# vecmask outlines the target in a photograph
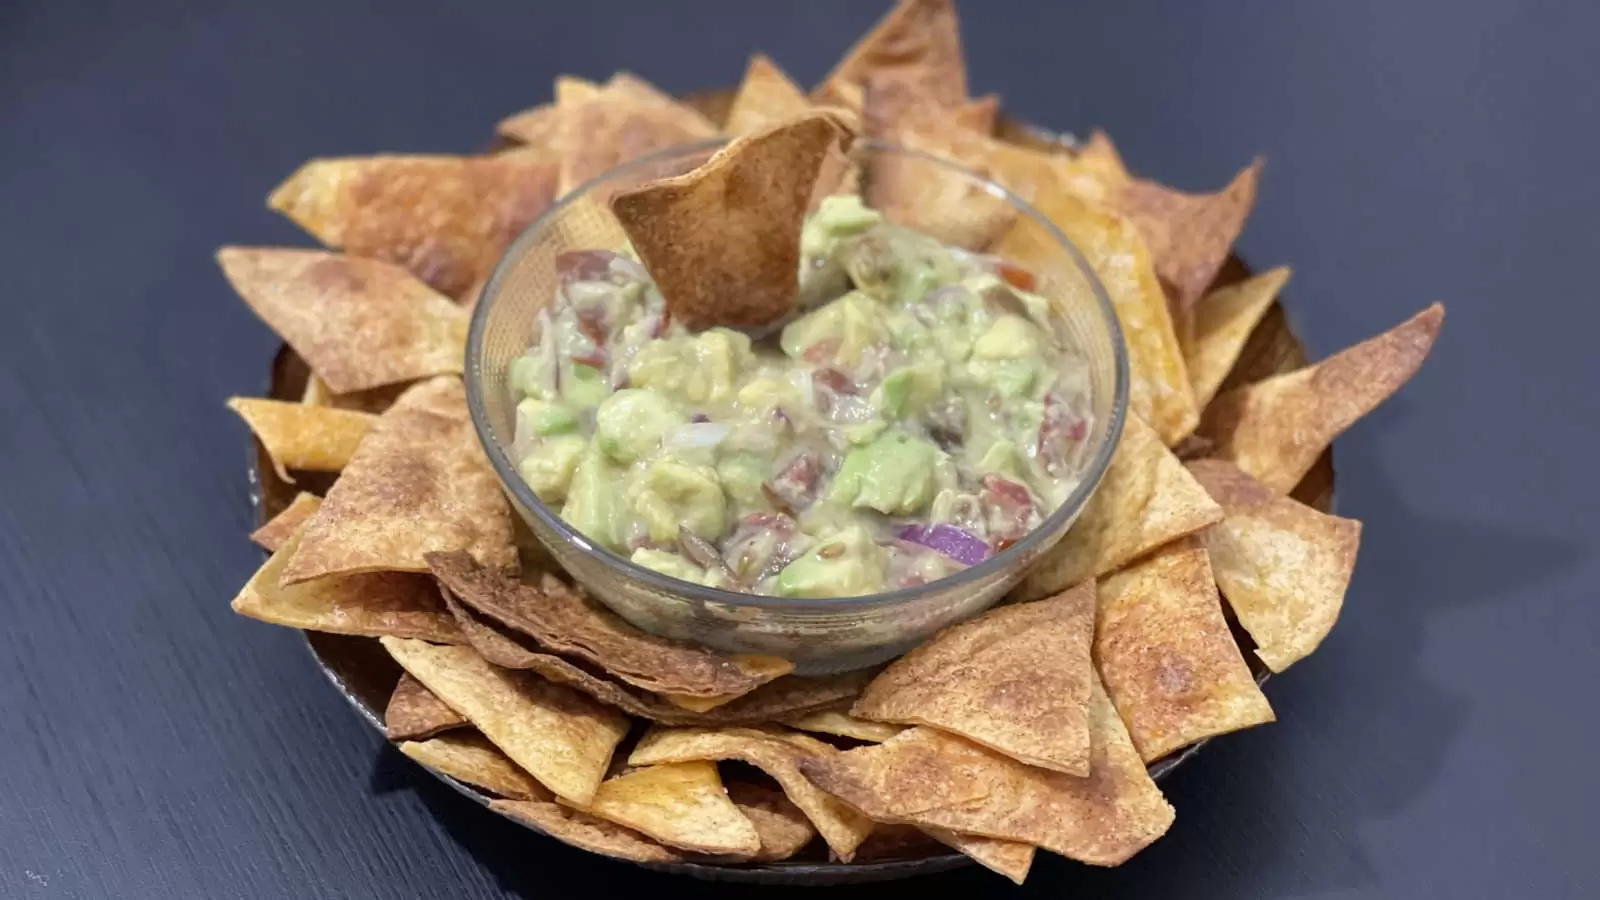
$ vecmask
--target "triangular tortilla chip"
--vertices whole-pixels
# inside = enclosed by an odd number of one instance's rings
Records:
[[[1323,514],[1290,498],[1279,496],[1232,464],[1221,460],[1196,460],[1186,467],[1226,511],[1224,520],[1201,533],[1216,581],[1238,620],[1257,644],[1256,654],[1276,673],[1313,652],[1335,624],[1354,568],[1362,526],[1359,521]]]
[[[915,728],[883,744],[855,749],[834,757],[805,761],[801,770],[820,786],[879,821],[904,822],[1030,844],[1091,865],[1118,865],[1164,834],[1173,820],[1173,811],[1148,774],[1098,680],[1090,693],[1091,776],[1083,778],[1024,765],[962,739],[927,728]],[[915,811],[906,805],[906,798],[938,793],[941,785],[962,786],[975,781],[987,792],[983,798]]]
[[[1000,102],[998,95],[989,94],[968,101],[953,112],[952,120],[962,127],[986,136],[992,135],[997,124]]]
[[[512,239],[549,206],[555,195],[557,168],[540,152],[512,151],[489,156],[393,155],[310,160],[271,193],[267,205],[289,217],[324,244],[357,256],[383,260],[403,267],[445,295],[457,296],[492,268]]]
[[[426,552],[465,549],[487,566],[514,567],[517,557],[511,538],[510,508],[484,455],[468,416],[461,380],[449,375],[423,382],[408,390],[379,420],[307,524],[300,548],[283,571],[286,584],[330,575],[372,571],[427,571]]]
[[[561,112],[555,140],[561,156],[557,186],[557,196],[567,194],[580,185],[628,161],[665,148],[715,137],[718,130],[697,111],[677,102],[636,77],[622,73],[598,91],[571,101],[557,95]]]
[[[383,645],[403,668],[445,703],[469,720],[483,735],[522,768],[559,797],[581,806],[591,801],[617,745],[628,729],[628,719],[582,694],[525,673],[502,670],[490,665],[469,647],[440,646],[413,640],[382,638]]]
[[[870,74],[887,69],[906,71],[939,106],[949,108],[959,106],[967,100],[966,70],[961,47],[958,18],[952,0],[899,0],[894,8],[849,50],[816,90],[815,98],[820,102],[848,105],[860,94],[860,88]]]
[[[789,858],[807,846],[816,835],[816,830],[803,812],[779,790],[747,782],[730,782],[725,785],[729,798],[756,829],[762,846],[754,858],[759,861],[776,861]]]
[[[1197,405],[1203,409],[1209,404],[1233,367],[1251,334],[1289,279],[1292,270],[1281,266],[1205,295],[1192,310],[1193,333],[1183,344],[1186,367]]]
[[[985,867],[1006,877],[1020,886],[1025,880],[1037,850],[1033,845],[962,833],[928,826],[922,830],[937,840],[957,850]]]
[[[453,729],[467,726],[467,721],[411,676],[403,673],[389,699],[384,714],[385,735],[392,741],[423,740]]]
[[[1040,560],[1015,592],[1020,599],[1029,600],[1047,596],[1084,580],[1099,577],[1172,540],[1194,532],[1222,518],[1222,511],[1147,425],[1134,414],[1129,414],[1118,446],[1094,495],[1065,536]]]
[[[724,129],[730,135],[742,135],[768,128],[811,111],[811,104],[801,89],[765,55],[757,53],[750,58],[743,80],[730,108]]]
[[[967,622],[948,627],[895,662],[869,685],[851,709],[859,717],[910,725],[925,725],[953,733],[1031,765],[1082,776],[1089,775],[1088,700],[1094,674],[1090,653],[1095,619],[1094,582],[1090,580],[1047,600],[1003,606]]]
[[[550,801],[553,797],[551,793],[514,763],[479,733],[471,731],[461,731],[421,741],[410,741],[399,743],[399,750],[412,759],[442,774],[509,799]]]
[[[1190,537],[1101,582],[1094,656],[1106,687],[1144,761],[1151,762],[1199,740],[1274,720],[1274,713],[1256,683],[1226,623],[1205,549]]]
[[[224,247],[216,255],[228,280],[254,312],[287,342],[335,392],[346,393],[439,374],[462,372],[468,319],[467,313],[398,267],[379,261],[325,252],[279,248]]]
[[[1133,222],[1078,197],[1056,184],[1034,196],[1033,203],[1077,248],[1102,283],[1121,323],[1128,353],[1130,376],[1129,408],[1146,420],[1170,447],[1194,430],[1199,418],[1174,324],[1144,242]],[[1026,267],[1041,254],[1053,256],[1056,248],[1038,245],[1045,239],[1044,231],[1030,226],[1015,228],[997,248],[999,254]]]
[[[693,172],[617,194],[611,207],[664,298],[669,317],[693,331],[717,325],[760,327],[775,322],[791,310],[797,292],[801,226],[822,164],[830,148],[851,137],[832,114],[813,113],[760,132],[738,138]]]
[[[865,199],[895,224],[914,229],[950,244],[974,251],[985,250],[1012,228],[1017,216],[1016,207],[1004,197],[995,195],[985,183],[946,165],[911,154],[888,152],[871,152],[866,163]],[[891,142],[915,152],[953,161],[981,176],[999,180],[997,142],[957,125],[948,113],[933,116],[916,115],[889,136]]]
[[[538,589],[478,564],[468,553],[430,554],[427,561],[440,583],[461,603],[507,627],[527,635],[551,651],[572,655],[601,667],[623,681],[645,689],[699,697],[737,697],[792,670],[792,664],[774,657],[724,655],[708,649],[645,634],[552,576],[545,576]]]
[[[546,151],[546,158],[556,158],[550,155],[554,148],[555,136],[559,128],[560,107],[553,102],[532,107],[507,117],[499,122],[496,127],[497,134],[529,146]]]
[[[838,736],[865,742],[877,743],[887,740],[904,730],[903,726],[866,720],[852,715],[845,709],[828,709],[785,718],[782,724],[797,730]]]
[[[792,733],[782,735],[751,729],[657,729],[646,733],[628,759],[629,765],[651,765],[698,760],[737,760],[759,768],[775,779],[791,801],[803,811],[836,856],[847,863],[872,829],[872,822],[825,794],[802,775],[799,768],[803,761],[836,755],[839,751],[823,742]]]
[[[644,863],[682,862],[683,855],[660,845],[629,829],[556,803],[536,801],[492,800],[489,808],[524,823],[571,846],[607,857]]]
[[[281,585],[281,573],[305,538],[304,524],[250,579],[230,605],[235,613],[270,623],[307,630],[362,636],[394,636],[457,643],[464,640],[453,619],[444,608],[436,586],[424,577],[406,573],[386,572],[324,578],[301,584]]]
[[[344,467],[376,420],[375,416],[363,413],[261,398],[230,397],[226,405],[244,420],[265,448],[279,477],[286,482],[293,483],[287,469],[334,472]]]
[[[617,823],[667,845],[695,852],[725,856],[752,857],[761,849],[760,838],[754,826],[728,798],[714,764],[707,762],[689,762],[645,767],[603,781],[584,810],[590,814]]]
[[[1216,440],[1216,456],[1229,460],[1277,493],[1288,493],[1310,469],[1331,441],[1393,394],[1415,374],[1433,346],[1444,317],[1444,307],[1436,303],[1392,329],[1338,353],[1314,365],[1231,390],[1218,397],[1207,410],[1200,433]]]
[[[307,382],[300,401],[303,405],[335,408],[367,413],[375,415],[385,411],[412,382],[398,382],[371,389],[341,394],[333,392],[322,379],[313,372],[308,374]]]
[[[303,522],[320,506],[321,497],[305,492],[300,492],[290,504],[269,521],[251,533],[250,540],[272,553],[278,551],[300,527]]]
[[[1196,195],[1175,190],[1153,181],[1135,178],[1114,195],[1113,206],[1135,223],[1148,245],[1157,273],[1173,300],[1174,310],[1181,315],[1192,309],[1209,286],[1228,257],[1255,201],[1263,160],[1257,159],[1237,174],[1227,187],[1215,193]]]

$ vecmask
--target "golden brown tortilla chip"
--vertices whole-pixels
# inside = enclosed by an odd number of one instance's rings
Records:
[[[986,136],[992,135],[997,123],[1000,101],[998,95],[991,94],[970,100],[955,110],[952,117],[953,121],[960,126]]]
[[[399,750],[412,759],[442,774],[509,799],[550,801],[551,793],[514,763],[479,733],[465,730],[421,741],[409,741],[399,744]]]
[[[901,153],[873,152],[867,159],[864,195],[868,204],[882,212],[888,220],[969,250],[985,250],[1011,229],[1017,215],[1015,207],[1004,197],[993,194],[982,182],[940,163]],[[956,125],[947,116],[929,123],[919,118],[915,127],[902,127],[892,135],[892,142],[913,151],[956,162],[984,177],[994,178],[997,173],[991,164],[991,141]]]
[[[969,857],[989,869],[1003,875],[1019,885],[1025,881],[1037,849],[1029,844],[961,833],[934,827],[922,829],[932,837]]]
[[[565,195],[578,186],[622,164],[655,151],[717,136],[716,128],[698,112],[669,98],[637,77],[623,73],[594,93],[569,102],[558,95],[558,105],[561,109],[555,140],[561,156],[556,195]]]
[[[525,823],[546,834],[579,849],[613,858],[638,862],[654,863],[683,861],[682,854],[668,849],[626,828],[556,803],[535,801],[494,800],[489,803],[491,809]]]
[[[556,133],[559,127],[560,107],[553,102],[532,107],[507,117],[499,122],[496,127],[497,134],[514,141],[548,151],[552,150]]]
[[[518,559],[511,538],[510,508],[484,455],[466,411],[464,387],[458,378],[447,376],[422,382],[407,391],[379,420],[307,524],[300,549],[284,568],[284,581],[292,583],[329,575],[374,571],[428,571],[424,553],[464,549],[489,566],[512,567]]]
[[[1100,280],[1121,322],[1128,353],[1130,376],[1129,408],[1146,420],[1170,447],[1194,430],[1199,418],[1174,324],[1144,241],[1131,221],[1075,196],[1061,186],[1051,186],[1032,198],[1035,206],[1076,246]],[[1026,267],[1041,254],[1053,256],[1056,249],[1040,243],[1047,237],[1039,228],[1015,228],[997,248],[999,254]]]
[[[1209,404],[1233,367],[1251,334],[1289,279],[1292,270],[1285,266],[1280,266],[1224,288],[1205,294],[1192,310],[1193,334],[1183,344],[1186,367],[1197,405],[1203,410]]]
[[[948,627],[889,666],[852,706],[852,713],[866,719],[933,727],[968,739],[1028,764],[1082,776],[1089,775],[1088,697],[1094,676],[1090,652],[1095,622],[1095,583],[1090,580],[1050,599],[1004,606],[969,621]]]
[[[341,394],[333,392],[322,379],[313,372],[308,374],[307,382],[300,403],[307,406],[328,407],[367,413],[375,415],[385,411],[413,382],[398,382],[371,389]]]
[[[815,829],[802,811],[780,791],[761,785],[745,782],[731,782],[725,784],[728,796],[755,828],[759,836],[761,848],[754,858],[759,861],[777,861],[791,857],[806,847],[817,834]]]
[[[860,741],[876,743],[885,741],[904,730],[903,726],[866,720],[850,714],[848,709],[826,709],[782,719],[782,724],[797,730],[838,736]]]
[[[307,630],[362,636],[394,636],[457,643],[465,640],[443,605],[436,586],[426,577],[400,572],[383,572],[323,578],[303,583],[283,585],[280,577],[287,561],[292,559],[305,538],[305,524],[258,569],[230,605],[235,613],[270,623]]]
[[[540,152],[512,151],[488,156],[394,155],[310,160],[271,193],[267,205],[289,217],[324,244],[357,256],[383,260],[403,267],[445,295],[456,296],[491,269],[512,239],[549,206],[555,195],[557,166]]]
[[[300,527],[303,522],[320,506],[321,498],[306,492],[300,492],[288,506],[266,523],[251,533],[250,540],[272,553],[278,551]]]
[[[810,112],[811,104],[801,89],[765,55],[757,53],[750,58],[743,80],[730,108],[723,130],[732,135],[743,135],[764,129]]]
[[[833,114],[813,113],[735,140],[695,171],[620,193],[612,199],[612,209],[665,299],[669,317],[694,331],[717,325],[760,326],[774,322],[792,309],[797,289],[801,228],[822,164],[830,148],[849,137]]]
[[[538,589],[478,564],[468,553],[430,554],[427,561],[439,582],[459,601],[479,613],[528,636],[550,651],[573,655],[601,667],[623,681],[644,689],[698,697],[724,697],[741,695],[792,670],[793,665],[773,657],[728,656],[700,647],[676,642],[641,632],[552,576],[546,576]]]
[[[966,70],[961,47],[958,18],[952,0],[899,0],[894,8],[850,49],[824,80],[815,93],[816,100],[850,105],[869,75],[886,70],[907,72],[940,107],[955,108],[967,100]]]
[[[1087,579],[1099,577],[1168,542],[1222,519],[1222,511],[1146,424],[1131,412],[1127,417],[1121,439],[1098,488],[1073,526],[1030,572],[1016,591],[1018,598],[1029,600],[1046,596]]]
[[[254,312],[279,334],[335,392],[346,393],[439,374],[462,372],[468,316],[462,309],[401,269],[381,261],[318,251],[275,248],[223,247],[216,256],[228,280]]]
[[[1226,511],[1224,520],[1201,533],[1218,586],[1241,624],[1257,643],[1256,653],[1274,672],[1282,671],[1317,648],[1336,622],[1354,568],[1362,526],[1358,521],[1325,514],[1272,491],[1226,460],[1200,460],[1189,463],[1188,469]]]
[[[1137,225],[1149,248],[1157,273],[1172,299],[1175,311],[1181,315],[1192,309],[1209,286],[1228,257],[1255,201],[1263,160],[1258,158],[1236,175],[1229,185],[1217,193],[1196,195],[1175,190],[1153,181],[1135,178],[1114,195],[1113,206]]]
[[[697,760],[737,760],[759,768],[776,780],[790,800],[805,813],[834,854],[847,863],[873,827],[872,822],[824,793],[801,774],[799,766],[806,760],[826,758],[840,752],[829,745],[803,735],[751,729],[731,728],[716,730],[690,728],[682,729],[656,729],[647,732],[628,759],[629,765],[650,765]]]
[[[1445,315],[1442,305],[1435,303],[1392,329],[1338,353],[1314,365],[1231,390],[1217,398],[1208,409],[1200,433],[1217,441],[1216,456],[1231,461],[1277,493],[1288,493],[1310,469],[1332,440],[1394,393],[1415,374],[1433,346]]]
[[[580,693],[526,673],[503,670],[490,665],[469,647],[439,646],[420,641],[385,638],[381,642],[401,666],[450,707],[465,717],[492,743],[557,796],[581,806],[590,802],[609,764],[613,750],[629,728],[628,718]]]
[[[762,849],[756,828],[728,798],[713,762],[686,762],[644,767],[603,781],[584,811],[624,826],[669,846],[696,852],[723,856],[752,857]]]
[[[1103,689],[1095,682],[1091,696],[1092,773],[1087,779],[1027,766],[961,739],[927,728],[914,728],[883,744],[855,749],[834,757],[804,761],[801,769],[819,785],[879,821],[903,822],[1034,845],[1078,861],[1101,866],[1116,866],[1164,834],[1173,819],[1173,811],[1149,776]],[[941,788],[976,783],[987,793],[981,799],[916,810],[905,799],[939,795]]]
[[[403,672],[389,700],[384,713],[385,735],[392,741],[423,740],[453,729],[467,726],[467,721],[410,675]]]
[[[226,405],[244,420],[265,448],[279,477],[290,484],[294,482],[287,469],[334,472],[344,467],[376,420],[375,416],[363,413],[262,398],[230,397]]]
[[[1175,543],[1147,559],[1101,581],[1094,656],[1106,688],[1143,759],[1148,763],[1202,739],[1275,720],[1273,711],[1253,678],[1226,623],[1205,549],[1193,537]]]

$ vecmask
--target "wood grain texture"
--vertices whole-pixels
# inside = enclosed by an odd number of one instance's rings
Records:
[[[399,150],[461,152],[481,147],[501,116],[544,99],[558,70],[599,77],[627,65],[674,92],[733,81],[758,46],[802,81],[814,81],[878,10],[843,0],[777,6],[731,0],[581,4],[374,2],[68,4],[0,3],[0,310],[0,593],[9,616],[0,636],[0,898],[580,897],[692,887],[555,846],[462,800],[381,742],[324,683],[295,635],[230,616],[225,604],[261,559],[249,542],[242,427],[220,405],[228,394],[257,392],[276,341],[229,293],[210,256],[218,243],[310,243],[261,206],[266,192],[310,155]],[[1582,751],[1600,738],[1591,691],[1600,678],[1600,571],[1592,449],[1600,439],[1593,335],[1600,327],[1588,271],[1600,201],[1591,163],[1600,62],[1588,49],[1600,19],[1594,4],[1448,3],[1256,4],[1236,17],[1205,4],[968,3],[965,39],[976,91],[999,91],[1014,115],[1065,128],[1108,127],[1133,167],[1193,190],[1212,189],[1257,152],[1268,155],[1261,202],[1241,241],[1247,259],[1296,266],[1288,314],[1318,356],[1376,332],[1435,298],[1452,306],[1438,349],[1411,387],[1339,441],[1340,512],[1368,526],[1345,617],[1318,653],[1268,685],[1279,724],[1215,742],[1166,786],[1179,818],[1171,833],[1124,868],[1101,872],[1041,858],[1025,894],[1113,898],[1574,898],[1600,895],[1588,805],[1600,792],[1600,772]],[[913,884],[834,890],[834,897],[974,896],[999,884],[975,870]],[[740,886],[692,886],[710,898],[749,896]]]

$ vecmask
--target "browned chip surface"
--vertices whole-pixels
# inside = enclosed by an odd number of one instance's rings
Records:
[[[479,564],[467,553],[431,554],[427,560],[438,580],[463,604],[511,629],[527,635],[551,651],[575,655],[642,689],[699,697],[739,696],[793,669],[791,664],[769,657],[726,656],[701,647],[676,642],[641,632],[552,576],[546,576],[538,589]]]
[[[1292,270],[1281,266],[1204,295],[1192,311],[1193,333],[1183,343],[1186,366],[1197,403],[1202,410],[1209,404],[1233,367],[1251,334],[1289,279]]]
[[[1240,622],[1257,644],[1256,654],[1274,671],[1282,671],[1317,648],[1336,621],[1354,568],[1362,523],[1319,512],[1292,499],[1279,496],[1230,463],[1220,460],[1199,460],[1187,464],[1190,471],[1226,511],[1224,520],[1201,533],[1218,586]]]
[[[244,420],[265,448],[279,477],[286,482],[294,483],[286,469],[292,468],[313,471],[338,471],[344,467],[376,420],[375,416],[364,413],[261,398],[230,397],[226,405]]]
[[[665,299],[669,316],[694,331],[717,325],[762,326],[777,320],[792,308],[797,288],[801,227],[823,162],[830,149],[848,136],[837,117],[824,113],[812,113],[737,139],[695,171],[620,193],[612,199],[612,209]]]
[[[801,89],[765,55],[757,53],[750,58],[743,80],[730,108],[724,130],[731,135],[740,135],[755,132],[807,113],[811,108],[811,104]]]
[[[1019,885],[1025,881],[1037,849],[1029,844],[962,833],[934,827],[922,829],[932,837],[969,857],[989,869],[1003,875]]]
[[[1090,653],[1095,621],[1094,581],[1089,580],[1051,599],[1000,607],[968,622],[949,627],[892,664],[870,684],[851,709],[859,717],[911,725],[925,725],[953,733],[1029,764],[1082,776],[1089,774],[1088,702],[1094,674]]]
[[[491,269],[511,240],[549,205],[556,193],[556,165],[539,152],[514,151],[489,156],[395,155],[310,160],[271,193],[267,205],[289,217],[323,243],[356,256],[383,260],[401,266],[446,295],[457,296]]]
[[[804,848],[816,835],[816,830],[803,812],[779,790],[747,782],[732,782],[724,785],[729,797],[755,828],[759,836],[761,848],[754,858],[760,861],[775,861],[789,858]]]
[[[671,99],[635,76],[621,73],[602,88],[569,91],[570,99],[558,91],[557,100],[560,113],[554,141],[561,155],[558,184],[558,197],[625,162],[665,148],[711,138],[718,134],[714,126],[696,111]]]
[[[787,797],[803,811],[836,856],[847,863],[873,828],[872,822],[823,792],[800,772],[800,766],[805,760],[831,757],[840,751],[822,742],[800,734],[733,728],[716,730],[692,728],[680,729],[658,729],[645,734],[629,757],[629,765],[648,765],[696,760],[737,760],[760,768],[778,782]]]
[[[1196,195],[1174,190],[1154,181],[1134,178],[1114,194],[1113,205],[1137,225],[1150,249],[1158,275],[1170,293],[1176,310],[1181,314],[1191,309],[1209,286],[1227,258],[1255,201],[1263,161],[1259,158],[1240,171],[1226,187],[1216,193]]]
[[[802,715],[785,718],[782,724],[797,730],[839,736],[861,741],[877,743],[888,739],[904,730],[903,726],[863,719],[850,714],[847,708],[820,710]]]
[[[571,846],[608,857],[637,862],[675,862],[684,859],[681,854],[660,845],[629,829],[556,803],[536,801],[495,800],[490,803],[491,809],[521,821]]]
[[[967,100],[966,70],[961,47],[958,18],[952,0],[899,0],[895,7],[849,50],[816,90],[816,98],[821,102],[849,105],[861,94],[861,87],[869,75],[887,70],[899,72],[918,83],[920,89],[941,107],[954,108]]]
[[[1017,590],[1017,596],[1025,600],[1043,597],[1079,582],[1105,574],[1163,544],[1220,520],[1223,512],[1151,430],[1135,414],[1128,415],[1120,443],[1097,490],[1072,528],[1042,559]]]
[[[299,492],[291,503],[269,521],[251,533],[250,539],[258,545],[271,552],[275,552],[283,546],[309,516],[320,506],[321,497],[305,492]]]
[[[743,815],[726,794],[713,762],[685,762],[643,767],[603,781],[584,810],[590,814],[622,825],[667,845],[700,853],[746,857],[757,855],[762,846],[754,825]]]
[[[559,127],[559,107],[554,103],[546,103],[527,109],[507,117],[497,124],[496,132],[504,137],[537,148],[548,150],[552,148],[556,133]]]
[[[490,665],[469,647],[439,646],[418,641],[383,638],[383,645],[400,665],[440,699],[471,722],[492,743],[557,796],[582,806],[590,801],[606,770],[614,749],[628,729],[627,718],[580,693],[523,672],[506,671]]]
[[[1342,351],[1314,365],[1231,390],[1216,399],[1207,410],[1199,433],[1217,441],[1216,456],[1229,460],[1277,493],[1289,493],[1332,440],[1394,393],[1416,373],[1433,346],[1445,315],[1442,305],[1435,303],[1392,329]]]
[[[946,165],[909,154],[873,152],[867,160],[865,199],[894,223],[923,232],[953,245],[974,250],[985,250],[1010,230],[1018,214],[1008,199],[991,193],[984,183]],[[888,139],[913,151],[956,162],[982,176],[999,180],[1015,190],[1020,184],[1029,195],[1037,188],[1027,167],[1016,167],[1017,162],[1031,162],[1031,157],[1003,154],[1000,144],[963,126],[957,113],[916,108],[913,115],[904,115]],[[878,110],[869,111],[879,121],[895,113]]]
[[[1143,759],[1148,763],[1204,738],[1272,721],[1275,714],[1254,680],[1227,626],[1205,549],[1195,539],[1186,539],[1123,571],[1101,581],[1094,657],[1109,693]]]
[[[464,730],[421,741],[407,741],[399,744],[399,750],[407,756],[440,773],[509,799],[549,801],[553,798],[549,791],[521,769],[478,732]]]
[[[228,280],[254,312],[279,334],[335,392],[346,393],[438,374],[462,372],[468,317],[465,311],[398,267],[380,261],[320,251],[273,248],[224,247],[216,255]]]
[[[414,741],[426,739],[447,731],[467,725],[467,721],[408,673],[403,673],[390,697],[384,713],[385,734],[392,741]]]
[[[485,458],[469,420],[462,381],[452,376],[432,379],[410,388],[379,420],[307,524],[300,547],[283,571],[288,584],[329,575],[376,571],[427,571],[425,553],[464,549],[489,566],[510,567],[518,561],[511,537],[511,512],[496,477]]]

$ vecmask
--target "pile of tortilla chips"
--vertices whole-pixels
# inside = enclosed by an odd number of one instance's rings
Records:
[[[1251,161],[1217,193],[1185,193],[1133,175],[1101,132],[1079,148],[1010,143],[995,136],[995,98],[969,98],[955,13],[949,0],[901,0],[809,95],[757,54],[727,112],[725,128],[627,72],[600,83],[563,76],[552,101],[500,122],[505,149],[489,155],[364,157],[308,161],[268,199],[330,249],[224,248],[217,257],[234,289],[310,368],[303,399],[231,399],[283,479],[332,488],[302,493],[251,536],[272,554],[232,603],[237,613],[280,625],[378,640],[404,670],[385,711],[386,732],[410,758],[495,797],[493,808],[574,846],[623,860],[754,865],[793,860],[876,861],[957,851],[1020,883],[1040,848],[1092,865],[1117,865],[1163,835],[1175,818],[1146,766],[1207,738],[1274,719],[1255,673],[1282,670],[1313,651],[1335,623],[1355,561],[1361,523],[1326,514],[1290,496],[1335,437],[1410,379],[1428,353],[1443,319],[1438,305],[1319,363],[1248,381],[1239,363],[1290,274],[1283,266],[1249,278],[1219,277],[1256,195],[1262,165]],[[938,184],[939,172],[842,152],[852,130],[958,160],[1024,196],[1076,243],[1105,286],[1122,323],[1131,362],[1131,412],[1108,470],[1082,517],[997,609],[943,631],[881,670],[802,678],[781,658],[731,655],[642,633],[598,604],[514,532],[511,510],[471,428],[461,378],[468,309],[507,242],[558,195],[641,153],[725,133],[742,138],[701,170],[614,199],[613,207],[666,294],[695,298],[678,313],[691,322],[767,322],[792,294],[799,218],[822,192],[861,190],[871,203],[1026,269],[1035,247],[992,196]],[[708,228],[687,251],[679,238],[707,219],[731,222],[776,256],[743,255]],[[727,205],[750,184],[765,186],[755,207]]]

